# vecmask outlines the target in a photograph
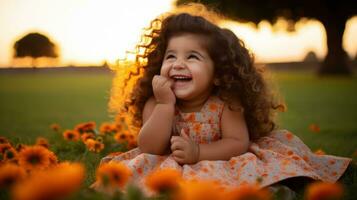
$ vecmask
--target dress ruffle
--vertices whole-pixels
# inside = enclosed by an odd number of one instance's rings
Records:
[[[296,177],[308,177],[317,180],[329,182],[336,182],[344,172],[352,159],[328,155],[319,155],[315,154],[296,136],[290,132],[285,130],[279,130],[273,132],[268,136],[260,138],[257,142],[250,144],[249,151],[239,156],[233,157],[227,161],[221,160],[217,161],[201,161],[192,165],[179,165],[170,155],[164,156],[143,153],[137,148],[117,156],[104,158],[102,162],[121,162],[128,166],[133,172],[133,181],[141,184],[141,179],[154,170],[164,168],[174,168],[182,173],[183,178],[188,179],[213,180],[228,187],[232,187],[239,186],[243,184],[254,184],[259,183],[261,188],[289,178]]]

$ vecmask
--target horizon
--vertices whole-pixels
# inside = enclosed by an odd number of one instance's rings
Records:
[[[143,28],[147,27],[150,21],[160,14],[168,11],[173,8],[172,1],[163,0],[149,1],[133,0],[129,2],[120,2],[113,0],[109,0],[99,3],[93,0],[86,1],[82,0],[74,1],[66,0],[62,1],[30,0],[1,0],[0,5],[0,27],[2,31],[0,39],[0,67],[8,67],[15,63],[12,58],[14,42],[30,32],[38,32],[45,35],[58,46],[60,56],[55,65],[62,66],[77,65],[75,66],[101,65],[105,62],[112,64],[118,59],[125,57],[125,52],[134,49],[135,45],[139,40]],[[255,29],[252,23],[240,23],[232,21],[225,21],[221,26],[229,28],[244,41],[247,47],[255,54],[257,62],[264,63],[291,62],[298,62],[303,60],[309,51],[313,51],[321,61],[327,52],[326,43],[326,38],[322,24],[315,20],[301,20],[296,25],[296,32],[285,32],[287,24],[285,20],[280,20],[273,26],[265,21],[260,22]],[[344,47],[351,59],[355,59],[357,55],[357,15],[347,21],[343,42]],[[137,6],[138,2],[142,6]]]

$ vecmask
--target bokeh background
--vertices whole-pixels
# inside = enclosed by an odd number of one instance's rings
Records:
[[[20,141],[24,143],[33,143],[38,136],[51,137],[52,132],[49,127],[53,123],[59,124],[63,129],[70,129],[79,123],[93,121],[97,124],[114,121],[115,113],[108,112],[108,104],[116,66],[118,59],[128,58],[127,52],[133,50],[139,40],[144,28],[149,26],[151,20],[160,14],[173,9],[176,5],[188,1],[162,0],[133,0],[129,1],[107,0],[102,1],[90,0],[0,0],[0,136],[4,136],[13,141]],[[356,75],[357,59],[357,7],[355,1],[278,1],[201,1],[213,5],[228,17],[219,25],[232,29],[255,55],[257,64],[266,66],[271,73],[271,78],[287,106],[287,111],[279,114],[278,120],[280,129],[288,129],[301,138],[313,151],[322,150],[327,153],[357,159],[357,79]],[[350,188],[351,192],[356,189],[356,185],[352,180]]]

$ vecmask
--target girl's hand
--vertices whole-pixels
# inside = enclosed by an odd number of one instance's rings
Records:
[[[193,164],[198,162],[199,160],[199,153],[200,155],[199,149],[199,145],[194,142],[185,132],[182,128],[180,136],[172,136],[171,141],[171,149],[174,160],[180,164]]]
[[[176,98],[171,88],[171,87],[173,83],[169,78],[163,76],[157,75],[156,74],[153,78],[152,83],[153,91],[156,101],[161,104],[175,104],[176,102]]]

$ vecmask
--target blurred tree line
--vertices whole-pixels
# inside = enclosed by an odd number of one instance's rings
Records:
[[[256,24],[263,20],[266,20],[273,24],[281,17],[287,20],[290,25],[288,28],[289,31],[293,31],[295,27],[296,22],[303,18],[319,20],[323,25],[326,32],[327,44],[328,52],[318,71],[319,74],[343,74],[347,75],[352,73],[352,70],[349,65],[349,59],[347,54],[342,45],[342,40],[347,20],[357,14],[357,0],[291,0],[240,0],[177,0],[176,4],[179,5],[191,2],[199,2],[215,8],[222,12],[226,16],[234,20],[242,22],[252,22]]]

